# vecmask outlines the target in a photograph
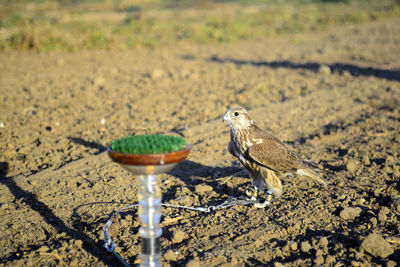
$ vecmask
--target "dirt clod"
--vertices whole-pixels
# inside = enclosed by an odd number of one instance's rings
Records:
[[[364,155],[362,159],[362,163],[367,166],[369,166],[371,164],[370,159],[368,155]]]
[[[345,207],[340,213],[340,217],[345,220],[353,220],[360,215],[360,214],[362,210],[358,207]]]
[[[359,163],[355,160],[351,160],[346,164],[346,168],[350,173],[354,174],[357,171],[359,167]]]
[[[166,266],[242,266],[268,266],[278,262],[290,266],[346,266],[359,263],[363,266],[388,266],[399,259],[400,203],[399,166],[400,136],[400,75],[400,17],[333,26],[306,33],[284,28],[285,17],[275,26],[288,33],[264,39],[225,42],[225,34],[219,25],[230,24],[237,29],[234,9],[228,22],[219,17],[220,9],[201,8],[192,11],[202,19],[201,12],[211,12],[218,20],[204,21],[215,41],[209,44],[171,45],[120,50],[59,52],[15,51],[0,52],[0,123],[0,182],[0,266],[108,266],[115,263],[115,257],[104,250],[103,226],[112,213],[129,205],[138,203],[139,176],[129,172],[109,158],[106,148],[112,140],[133,134],[168,133],[183,137],[192,147],[188,158],[169,172],[158,176],[163,203],[197,208],[216,206],[231,197],[247,197],[246,188],[252,184],[239,162],[228,152],[229,126],[221,120],[227,108],[244,105],[256,124],[282,140],[289,149],[317,166],[331,184],[324,187],[304,177],[282,175],[283,195],[273,203],[273,208],[256,208],[251,205],[221,208],[208,213],[201,210],[163,206],[161,220],[163,230],[160,238],[163,260]],[[125,209],[113,218],[109,233],[120,256],[132,266],[138,263],[141,246],[139,209]],[[140,30],[147,20],[129,12],[118,12],[116,19],[127,19]],[[377,241],[366,237],[373,231],[383,236]],[[328,1],[307,1],[307,6],[313,7]],[[179,36],[186,36],[187,28],[177,28]],[[243,5],[243,13],[250,17],[253,12]],[[107,21],[107,15],[99,11],[98,17]],[[164,11],[176,14],[180,9]],[[119,40],[110,39],[116,46]],[[37,32],[40,41],[43,33]]]
[[[382,224],[384,224],[387,219],[387,212],[384,211],[384,210],[380,210],[382,211],[379,211],[378,216],[378,221]]]
[[[388,242],[381,236],[377,234],[373,233],[374,234],[370,234],[362,243],[361,246],[363,249],[374,257],[385,258],[389,256],[394,253],[394,250]]]
[[[172,250],[167,250],[169,251],[165,252],[163,256],[165,260],[170,261],[176,261],[178,258],[177,254]]]
[[[298,244],[295,242],[291,242],[290,245],[289,244],[291,250],[296,251],[298,248]]]
[[[302,243],[301,241],[300,249],[301,247],[301,251],[306,253],[307,252],[312,248],[309,242],[307,241],[303,241]]]
[[[75,247],[79,249],[80,248],[82,248],[83,242],[82,240],[75,240],[74,245]]]
[[[187,232],[186,234],[184,231],[178,229],[173,232],[173,235],[172,242],[176,243],[180,243],[184,240],[188,238]]]
[[[209,193],[213,191],[213,188],[211,186],[202,184],[200,184],[195,187],[195,189],[196,193],[200,195],[207,195],[205,194]]]
[[[320,265],[324,264],[324,257],[320,255],[319,256],[318,255],[314,261],[315,264]]]
[[[396,213],[400,213],[400,198],[394,198],[391,202],[390,206],[392,211]]]
[[[327,247],[329,243],[328,238],[326,237],[321,237],[319,241],[319,245],[322,247]]]

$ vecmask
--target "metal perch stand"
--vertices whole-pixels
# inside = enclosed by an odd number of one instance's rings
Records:
[[[190,145],[187,145],[185,149],[175,152],[160,154],[148,154],[144,155],[130,154],[126,154],[113,151],[108,147],[108,153],[111,159],[132,173],[138,175],[139,185],[138,205],[139,215],[141,222],[139,233],[141,240],[140,266],[152,267],[161,266],[161,257],[160,238],[162,234],[162,230],[160,226],[161,210],[161,191],[157,183],[157,175],[163,173],[170,171],[178,163],[186,158],[190,150]]]

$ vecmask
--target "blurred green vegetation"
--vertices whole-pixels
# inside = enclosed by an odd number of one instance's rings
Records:
[[[62,0],[55,1],[44,0],[0,0],[0,51],[19,50],[31,50],[49,51],[53,50],[74,51],[85,49],[131,49],[139,47],[150,47],[181,42],[212,43],[273,37],[277,35],[313,31],[321,31],[338,24],[357,23],[391,17],[398,17],[400,13],[400,0],[394,0],[266,0],[240,0],[236,1],[220,0]]]

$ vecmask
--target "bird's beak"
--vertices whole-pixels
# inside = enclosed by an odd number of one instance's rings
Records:
[[[228,120],[228,114],[226,113],[223,117],[223,122],[227,122]]]

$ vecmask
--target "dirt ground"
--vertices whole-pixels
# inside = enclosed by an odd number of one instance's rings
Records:
[[[243,196],[250,179],[244,176],[234,177],[224,184],[222,179],[242,169],[228,152],[229,130],[222,117],[228,107],[239,106],[247,107],[255,122],[284,141],[300,155],[317,163],[329,174],[330,185],[325,188],[309,180],[296,177],[284,177],[284,193],[272,208],[261,209],[248,206],[237,206],[208,213],[181,209],[163,208],[161,247],[164,266],[293,266],[316,265],[339,266],[396,266],[400,261],[400,26],[400,18],[355,25],[342,26],[325,31],[228,44],[198,45],[178,44],[174,46],[128,51],[97,51],[70,53],[9,52],[0,54],[0,168],[0,266],[87,266],[122,265],[117,259],[103,248],[103,226],[111,212],[137,201],[137,182],[135,177],[110,160],[104,149],[112,140],[129,134],[168,133],[182,135],[193,148],[188,158],[168,174],[160,175],[159,183],[163,193],[163,202],[198,207],[217,205],[231,196]],[[131,265],[138,263],[139,243],[139,221],[135,210],[128,210],[117,216],[111,228],[111,235],[116,244],[116,252]]]

